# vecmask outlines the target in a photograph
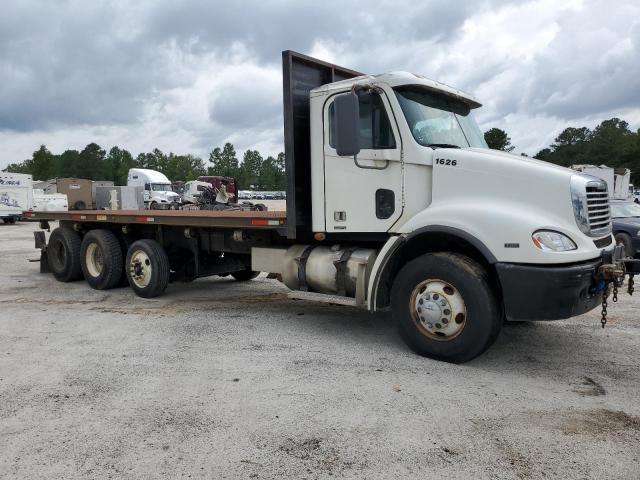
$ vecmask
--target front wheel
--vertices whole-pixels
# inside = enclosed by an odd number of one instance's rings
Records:
[[[406,264],[399,272],[392,287],[391,298],[392,311],[399,333],[408,346],[418,354],[440,360],[457,363],[468,361],[481,354],[495,341],[503,323],[503,316],[486,271],[481,265],[465,256],[453,253],[434,253],[420,256]]]

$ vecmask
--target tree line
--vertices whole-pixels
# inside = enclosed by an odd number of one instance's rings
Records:
[[[188,181],[204,175],[222,175],[236,178],[240,189],[275,190],[286,190],[284,153],[264,158],[257,150],[248,150],[244,152],[242,163],[240,162],[233,145],[228,143],[211,151],[206,165],[201,158],[190,154],[180,155],[172,153],[166,154],[157,148],[147,153],[140,153],[136,158],[128,151],[116,146],[107,151],[95,143],[90,143],[82,150],[67,150],[60,154],[54,154],[44,145],[32,153],[32,157],[22,162],[9,164],[3,171],[30,174],[38,181],[65,177],[112,181],[117,185],[126,185],[128,172],[132,168],[146,168],[162,172],[172,181]]]
[[[534,158],[567,167],[577,164],[605,165],[615,168],[627,168],[631,170],[632,183],[640,185],[640,128],[635,131],[630,129],[627,122],[618,118],[613,118],[603,121],[592,130],[586,127],[569,127],[563,130],[549,147],[544,148],[535,154]],[[485,139],[489,147],[505,151],[511,151],[515,148],[511,143],[511,139],[505,131],[493,127],[485,133]]]
[[[53,154],[43,145],[33,153],[31,158],[19,163],[10,164],[4,171],[31,174],[36,181],[59,177],[70,177],[112,181],[117,185],[125,185],[129,168],[147,168],[160,171],[173,181],[188,181],[203,175],[221,175],[236,178],[240,189],[286,190],[285,158],[283,153],[265,158],[256,150],[246,150],[240,162],[232,143],[211,150],[207,164],[200,158],[191,154],[179,155],[172,153],[166,154],[157,148],[147,153],[141,153],[135,158],[127,150],[116,147],[111,148],[108,152],[95,143],[90,143],[82,151],[68,150],[60,154]],[[640,184],[640,129],[632,131],[627,122],[618,118],[612,118],[602,122],[592,130],[586,127],[568,127],[557,136],[552,144],[536,153],[534,158],[567,167],[574,164],[591,164],[630,168],[634,184]],[[484,133],[485,139],[490,148],[511,152],[515,147],[506,131],[492,127]]]

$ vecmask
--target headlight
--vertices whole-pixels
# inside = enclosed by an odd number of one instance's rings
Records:
[[[567,251],[576,250],[577,246],[570,238],[563,234],[553,231],[541,230],[536,232],[532,235],[532,239],[535,246],[544,251],[562,252]]]

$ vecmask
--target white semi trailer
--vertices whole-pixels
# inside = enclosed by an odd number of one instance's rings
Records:
[[[33,207],[33,197],[32,176],[28,174],[10,173],[0,172],[0,219],[5,223],[14,223],[22,217],[24,211],[30,211]]]
[[[488,149],[472,114],[481,103],[468,94],[418,75],[402,72],[368,76],[289,51],[283,53],[285,154],[288,183],[286,212],[166,211],[70,212],[66,214],[32,214],[47,229],[49,220],[59,220],[61,225],[50,234],[48,247],[43,232],[37,232],[36,243],[43,251],[41,266],[63,282],[84,277],[92,288],[105,289],[117,285],[124,274],[135,293],[146,298],[160,295],[171,280],[189,280],[208,275],[231,275],[238,280],[249,280],[263,270],[282,280],[287,287],[309,298],[353,305],[375,311],[390,308],[402,338],[417,353],[452,362],[468,361],[490,347],[505,320],[555,320],[579,315],[597,307],[627,274],[640,272],[637,262],[622,259],[622,251],[613,243],[606,183],[600,179],[533,159]]]

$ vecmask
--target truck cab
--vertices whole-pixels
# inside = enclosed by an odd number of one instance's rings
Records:
[[[145,206],[149,209],[178,209],[181,202],[180,197],[177,193],[173,191],[171,182],[165,175],[160,172],[148,169],[135,168],[128,171],[127,186],[142,186],[144,190],[144,198]]]

